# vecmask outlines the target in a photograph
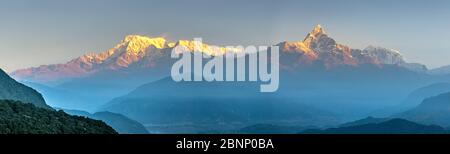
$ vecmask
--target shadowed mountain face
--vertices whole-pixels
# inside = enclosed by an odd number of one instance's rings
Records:
[[[46,105],[46,104],[42,95],[33,89],[22,84],[17,82],[6,74],[3,70],[0,69],[0,100],[5,100],[5,99],[9,100],[13,100],[20,101],[26,103],[30,103],[38,107],[40,107],[50,109],[50,107]]]
[[[450,125],[450,93],[445,93],[434,97],[426,98],[421,104],[414,108],[399,114],[392,116],[395,117],[404,118],[409,120],[426,124],[435,124],[440,125],[445,127],[449,127]]]
[[[301,133],[303,134],[444,134],[449,133],[445,129],[439,126],[435,125],[426,125],[420,124],[406,120],[402,119],[393,119],[378,123],[372,123],[352,126],[333,128],[322,130],[307,130]]]
[[[147,134],[149,133],[142,124],[127,117],[123,116],[124,115],[108,112],[99,112],[92,114],[88,112],[75,110],[64,110],[64,112],[68,113],[68,114],[80,116],[87,117],[94,119],[100,120],[104,122],[110,126],[119,133],[122,134]]]

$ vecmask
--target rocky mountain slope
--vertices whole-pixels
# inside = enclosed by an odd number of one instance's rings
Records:
[[[50,107],[46,104],[44,99],[40,93],[39,93],[35,90],[22,84],[17,82],[6,74],[3,70],[0,69],[0,100],[6,100],[4,99],[20,101],[26,103],[30,103],[38,107],[40,107],[50,109]]]

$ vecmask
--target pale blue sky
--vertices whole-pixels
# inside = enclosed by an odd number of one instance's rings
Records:
[[[294,41],[303,39],[313,26],[320,23],[331,36],[341,43],[357,48],[363,48],[370,44],[395,49],[401,51],[409,62],[421,62],[432,68],[444,65],[450,64],[450,1],[442,0],[429,1],[423,0],[374,0],[370,1],[356,0],[320,0],[316,1],[286,0],[146,0],[79,0],[75,1],[63,0],[0,0],[0,68],[12,71],[19,68],[64,62],[88,52],[100,52],[112,47],[128,34],[138,34],[150,36],[163,36],[171,40],[186,39],[197,37],[202,37],[205,42],[220,45],[268,45],[277,43],[285,40]]]

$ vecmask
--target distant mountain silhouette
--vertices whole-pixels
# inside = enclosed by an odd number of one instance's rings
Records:
[[[412,92],[404,102],[405,104],[409,104],[409,106],[416,106],[418,105],[427,98],[434,96],[436,96],[440,94],[450,92],[450,83],[444,82],[440,83],[437,83],[426,86],[418,89]]]
[[[73,115],[82,116],[103,121],[114,129],[120,134],[147,134],[149,133],[145,128],[143,125],[138,122],[128,118],[120,114],[108,112],[97,112],[93,114],[92,114],[88,112],[76,110],[63,110],[67,113]]]
[[[339,125],[339,127],[346,127],[362,125],[367,124],[376,124],[390,120],[390,118],[378,118],[370,117],[369,115],[369,117],[362,119],[350,122],[349,122]]]
[[[449,75],[450,73],[450,65],[446,65],[448,66],[444,66],[430,70],[429,71],[430,74],[439,75]]]
[[[386,107],[380,110],[378,110],[372,113],[372,115],[377,116],[391,116],[391,115],[406,111],[413,108],[417,106],[423,101],[427,98],[431,97],[436,96],[443,93],[450,92],[450,83],[448,82],[438,82],[440,83],[436,83],[425,86],[417,89],[411,92],[403,101],[398,104],[392,106]]]
[[[239,128],[258,123],[267,123],[279,125],[283,122],[289,123],[298,122],[297,125],[331,125],[341,123],[341,116],[359,116],[364,115],[372,109],[390,103],[394,104],[403,99],[406,94],[418,84],[423,84],[422,76],[408,70],[392,66],[386,66],[382,69],[372,66],[361,66],[357,68],[343,67],[333,70],[327,70],[312,68],[301,69],[295,73],[281,71],[280,88],[275,94],[259,93],[259,82],[175,82],[170,77],[143,85],[125,95],[116,98],[102,106],[98,111],[109,111],[125,115],[144,124],[159,123],[171,123],[212,122],[216,123],[225,122],[240,122]],[[271,123],[272,120],[280,123]],[[311,112],[317,110],[319,112]]]
[[[303,134],[445,134],[449,132],[443,128],[436,125],[426,125],[420,124],[406,120],[402,119],[395,118],[390,120],[378,123],[373,123],[358,125],[344,127],[332,128],[327,129],[323,130],[312,129],[301,132]]]
[[[404,118],[409,120],[426,124],[435,124],[440,125],[445,127],[449,127],[450,125],[450,92],[448,93],[440,94],[440,95],[428,98],[424,100],[421,104],[414,108],[404,112],[394,115],[392,116],[395,117]]]
[[[290,126],[284,126],[269,124],[254,124],[256,125],[251,125],[240,129],[236,132],[234,133],[245,134],[294,134],[311,127]]]

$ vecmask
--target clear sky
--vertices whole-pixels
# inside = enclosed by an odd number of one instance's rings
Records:
[[[411,62],[420,62],[431,68],[450,64],[450,0],[373,0],[369,1],[357,0],[207,0],[70,0],[0,0],[0,67],[9,71],[25,67],[64,62],[89,52],[100,52],[112,47],[128,34],[138,34],[150,36],[163,36],[170,40],[189,39],[196,37],[202,37],[205,42],[218,45],[270,45],[286,40],[291,41],[302,40],[315,24],[321,24],[331,37],[335,38],[338,42],[356,48],[363,48],[369,45],[383,46],[401,51],[407,60]]]

